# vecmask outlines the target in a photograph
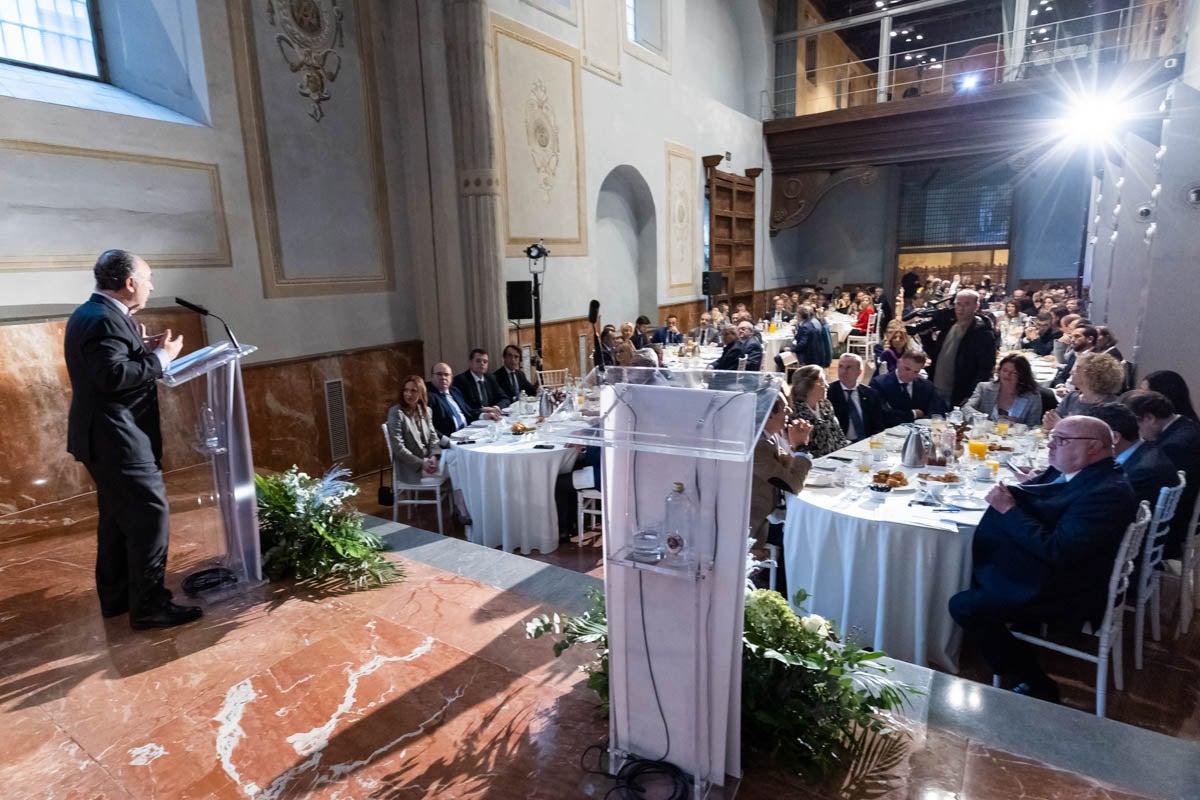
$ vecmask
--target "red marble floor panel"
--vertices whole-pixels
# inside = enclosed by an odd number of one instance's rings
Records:
[[[973,743],[968,747],[961,797],[965,800],[1138,800],[1138,796],[1122,792],[1100,785],[1084,776],[1053,769],[1034,761],[991,749]]]

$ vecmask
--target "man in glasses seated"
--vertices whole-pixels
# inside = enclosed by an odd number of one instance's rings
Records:
[[[1115,557],[1125,530],[1137,512],[1134,491],[1114,460],[1112,431],[1103,421],[1086,415],[1063,418],[1049,438],[1049,468],[1018,485],[999,484],[985,496],[989,506],[974,534],[972,587],[950,598],[949,613],[978,644],[994,673],[1016,680],[1015,691],[1057,703],[1058,688],[1041,668],[1032,646],[1013,637],[1006,625],[1060,624],[1074,628],[1089,620],[1095,625],[1102,618]]]

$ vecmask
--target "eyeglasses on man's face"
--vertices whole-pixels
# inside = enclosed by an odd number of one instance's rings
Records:
[[[1082,440],[1099,441],[1103,441],[1094,437],[1074,437],[1064,436],[1057,434],[1051,434],[1048,438],[1048,444],[1055,446],[1061,446],[1066,442]]]

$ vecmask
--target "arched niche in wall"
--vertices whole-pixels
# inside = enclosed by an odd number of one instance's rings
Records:
[[[630,165],[619,165],[603,179],[598,195],[593,253],[597,269],[596,284],[605,322],[619,325],[622,321],[632,321],[640,314],[645,314],[657,322],[657,242],[655,206],[649,186],[638,170]]]

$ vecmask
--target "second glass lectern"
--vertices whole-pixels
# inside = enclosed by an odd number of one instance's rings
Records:
[[[233,578],[240,587],[261,581],[261,563],[257,519],[257,508],[253,464],[240,365],[241,359],[258,349],[251,345],[236,346],[229,342],[221,342],[185,355],[172,362],[162,380],[167,387],[178,387],[192,381],[203,381],[193,393],[195,409],[195,424],[191,444],[194,449],[208,456],[212,473],[212,494],[219,509],[224,534],[223,551],[216,554],[217,567],[207,571],[223,575],[222,584]]]
[[[594,369],[585,383],[599,392],[597,415],[552,424],[545,438],[605,447],[603,494],[605,584],[610,654],[610,767],[630,756],[673,763],[693,777],[693,798],[704,797],[712,785],[725,785],[726,776],[740,777],[741,656],[750,488],[754,447],[781,386],[781,374],[609,367],[603,372]],[[688,509],[686,524],[680,524],[680,507]]]

